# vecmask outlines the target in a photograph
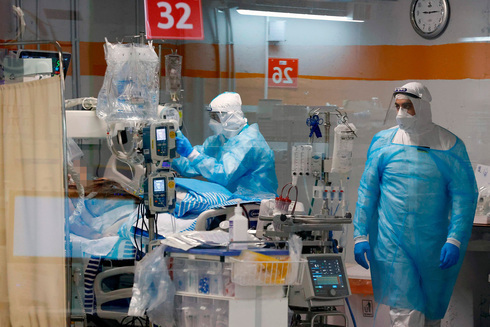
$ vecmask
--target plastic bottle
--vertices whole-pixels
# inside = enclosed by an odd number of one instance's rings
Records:
[[[240,202],[238,202],[235,211],[234,215],[229,219],[229,229],[230,245],[230,249],[238,249],[242,250],[247,248],[247,243],[231,243],[234,242],[247,241],[248,227],[248,219],[242,215],[242,209],[240,206]]]

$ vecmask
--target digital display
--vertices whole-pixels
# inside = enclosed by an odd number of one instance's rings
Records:
[[[311,257],[307,259],[314,291],[316,296],[332,296],[346,292],[348,292],[346,288],[346,278],[342,264],[339,258],[331,257]],[[333,289],[336,293],[331,293]]]
[[[153,191],[156,192],[165,192],[165,179],[157,179],[153,180]]]
[[[159,141],[166,141],[166,128],[160,128],[156,129],[156,140]]]
[[[317,284],[322,285],[330,285],[339,284],[339,280],[338,276],[323,276],[321,277],[317,277],[316,282]]]
[[[30,58],[48,58],[52,59],[52,70],[54,74],[60,74],[60,65],[59,54],[54,51],[32,50],[27,50],[23,49],[18,51],[18,57],[23,59]],[[68,67],[70,63],[71,57],[71,53],[62,53],[63,61],[63,71],[65,78],[67,73]]]

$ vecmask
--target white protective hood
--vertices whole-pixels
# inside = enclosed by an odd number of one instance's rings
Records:
[[[453,134],[432,122],[432,118],[431,105],[432,97],[427,87],[418,82],[410,82],[395,90],[393,94],[395,99],[408,97],[413,103],[415,111],[414,122],[409,128],[400,128],[394,138],[393,143],[428,147],[439,150],[447,150],[455,144],[456,138]]]
[[[222,127],[221,133],[228,139],[238,134],[243,128],[246,125],[247,121],[241,109],[242,102],[239,94],[234,92],[224,92],[213,99],[208,108],[209,111],[219,113],[220,122]],[[217,132],[220,130],[210,126],[213,131]]]

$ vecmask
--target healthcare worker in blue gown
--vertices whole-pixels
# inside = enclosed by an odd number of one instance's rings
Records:
[[[192,146],[186,137],[181,135],[176,138],[177,152],[182,156],[172,161],[172,167],[181,175],[185,177],[202,176],[208,180],[224,186],[236,196],[245,200],[261,199],[275,197],[278,186],[278,182],[275,171],[274,154],[262,135],[257,124],[248,125],[241,109],[242,102],[239,94],[234,92],[225,92],[213,99],[207,109],[210,115],[209,125],[214,134],[206,139],[203,145]]]
[[[463,142],[457,136],[432,122],[431,113],[431,94],[425,86],[414,81],[394,90],[393,94],[398,126],[378,133],[374,136],[367,154],[367,161],[358,192],[358,198],[354,220],[355,260],[367,270],[370,264],[375,301],[389,306],[392,326],[439,326],[445,314],[463,259],[472,228],[478,193],[473,170]]]

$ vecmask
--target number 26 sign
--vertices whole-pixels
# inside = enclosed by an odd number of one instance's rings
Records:
[[[146,37],[149,39],[189,39],[200,40],[204,39],[201,0],[145,0],[145,17]]]
[[[293,88],[297,88],[298,66],[298,59],[284,58],[269,58],[268,69],[268,87]]]

